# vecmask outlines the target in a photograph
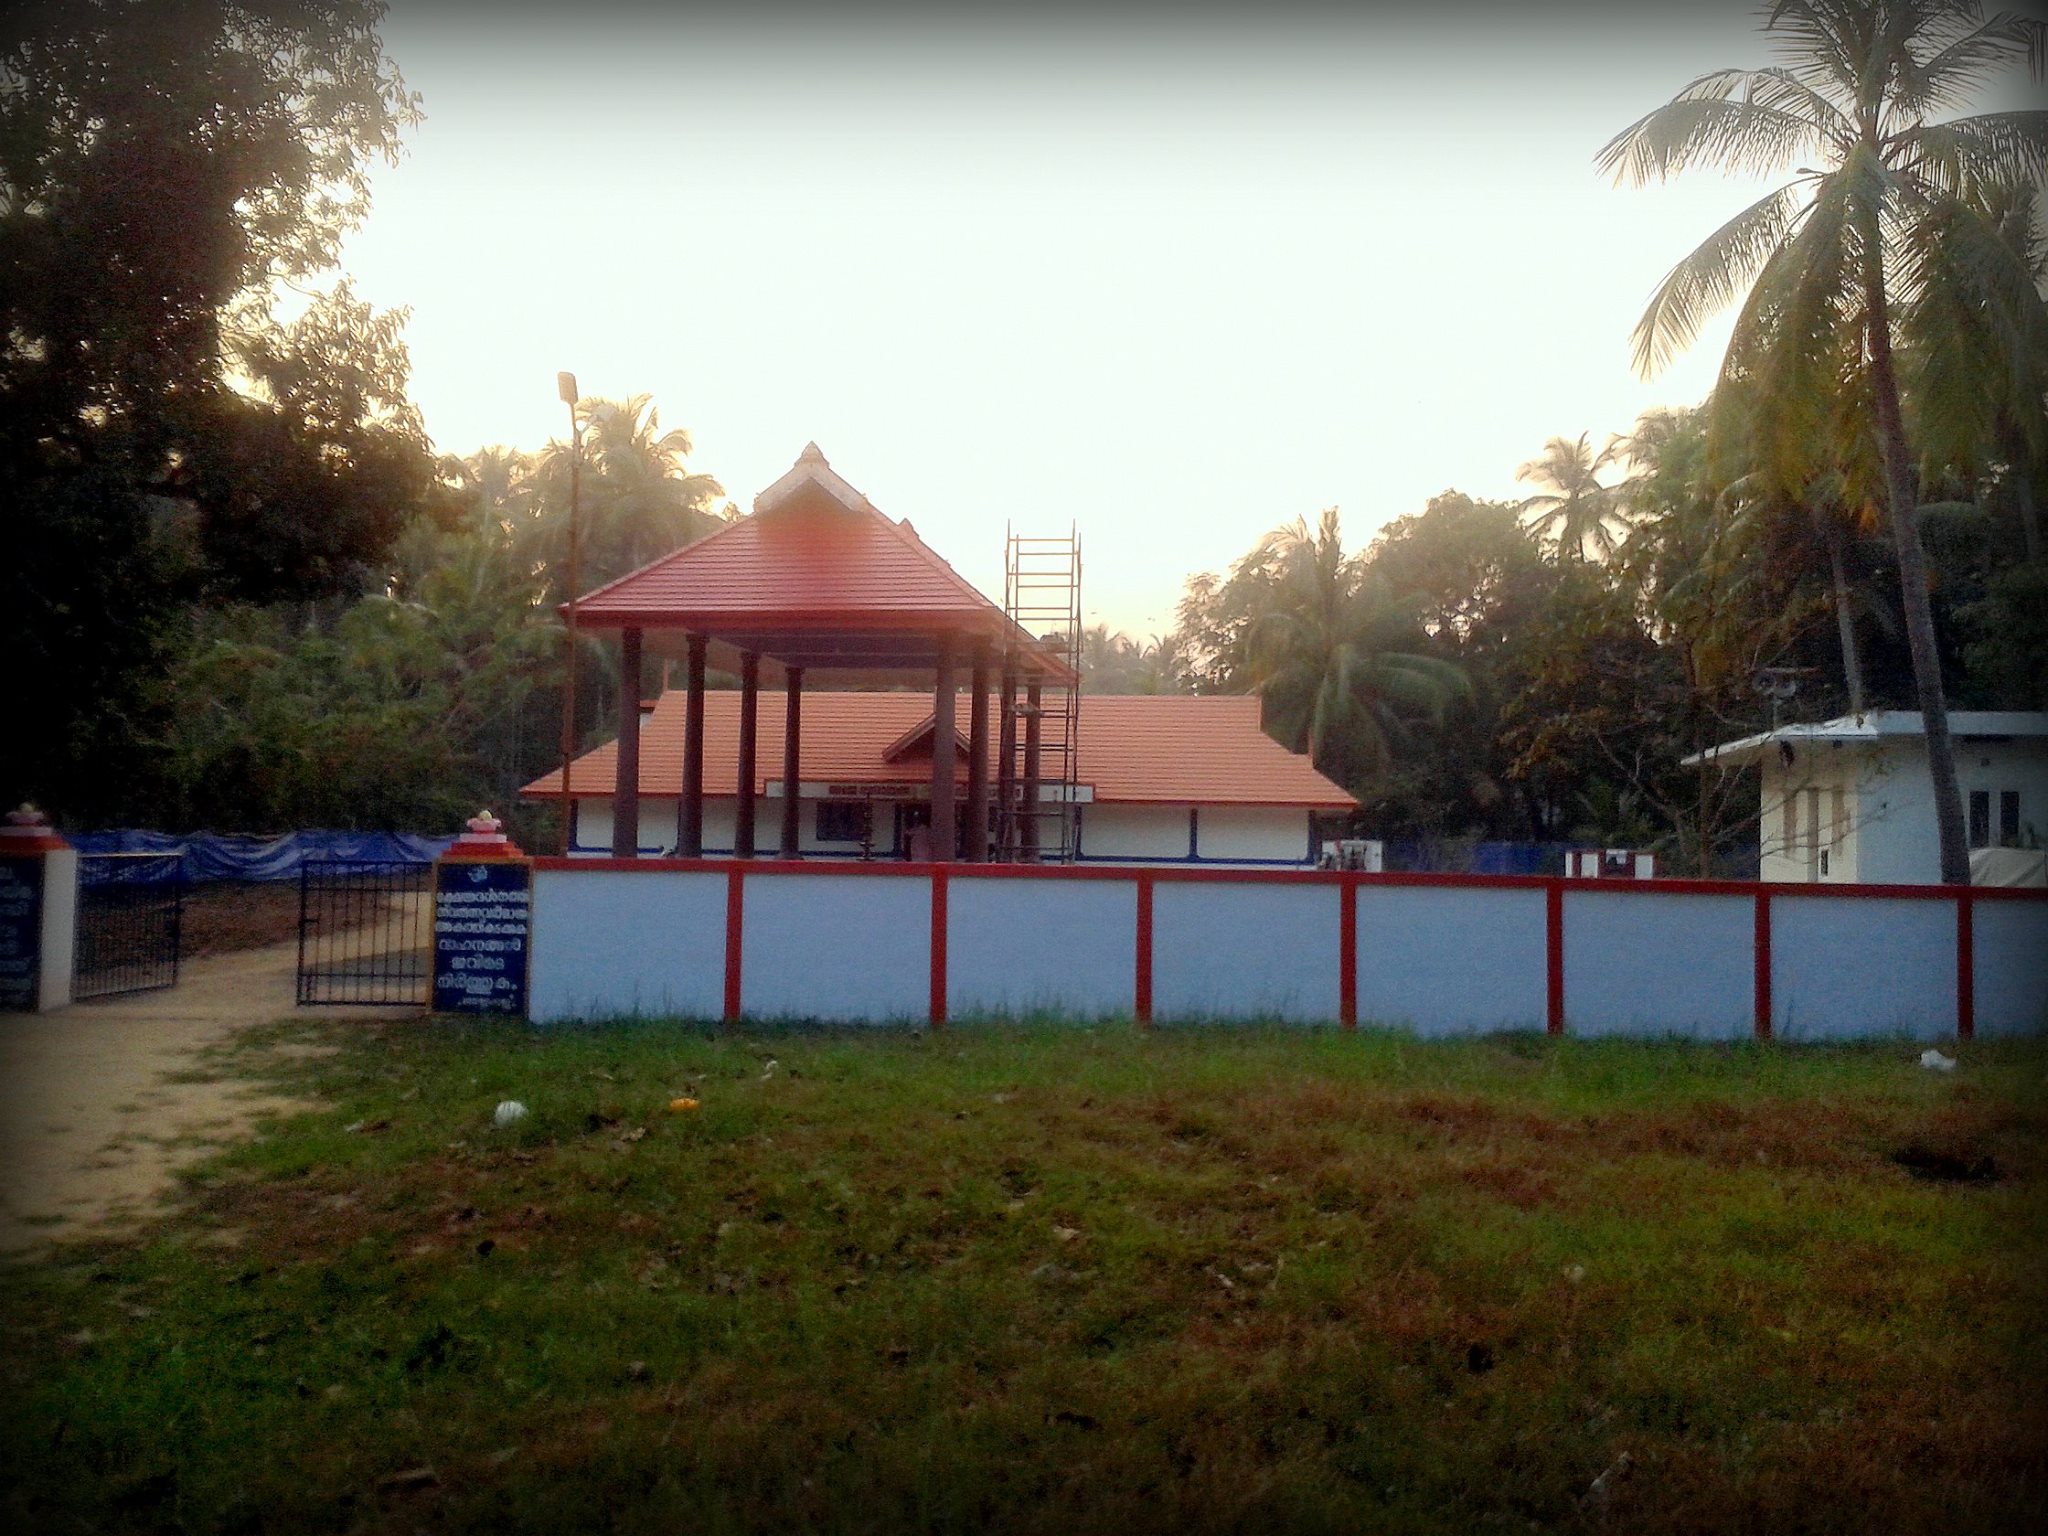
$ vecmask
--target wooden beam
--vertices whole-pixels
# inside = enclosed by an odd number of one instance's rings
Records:
[[[637,857],[639,822],[638,781],[640,729],[640,681],[643,633],[639,628],[625,628],[620,635],[619,730],[615,767],[612,857],[628,859]]]
[[[998,860],[1006,862],[1014,858],[1017,844],[1017,831],[1014,809],[1016,777],[1016,699],[1018,680],[1015,670],[1006,666],[1000,681],[998,746],[997,751],[995,816]]]
[[[1041,738],[1041,687],[1036,681],[1026,687],[1024,768],[1019,819],[1019,857],[1021,862],[1037,862],[1040,848]]]
[[[786,685],[786,708],[783,761],[783,794],[780,845],[780,854],[784,859],[800,858],[800,746],[803,667],[787,668]]]
[[[703,850],[703,764],[707,638],[693,633],[687,639],[687,680],[683,774],[678,814],[677,857],[700,858]]]
[[[991,677],[985,648],[977,644],[972,653],[966,818],[965,861],[972,863],[987,862],[989,843],[989,760],[988,711]]]
[[[755,851],[757,714],[758,706],[760,657],[752,651],[742,656],[742,680],[738,754],[736,818],[734,856],[739,859],[751,859]]]
[[[932,858],[941,863],[952,861],[955,855],[956,823],[955,808],[955,773],[957,753],[955,695],[955,652],[949,636],[938,657],[934,701],[935,727],[931,789]]]

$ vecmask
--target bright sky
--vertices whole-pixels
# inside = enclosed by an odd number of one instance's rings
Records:
[[[427,111],[402,164],[375,177],[375,210],[344,256],[366,298],[409,307],[414,393],[440,450],[537,445],[565,429],[554,373],[573,369],[587,397],[647,392],[743,508],[815,438],[838,470],[999,599],[1003,531],[1083,533],[1088,617],[1144,637],[1167,631],[1186,576],[1227,566],[1271,526],[1337,504],[1353,545],[1446,487],[1503,499],[1527,494],[1513,474],[1550,436],[1623,431],[1648,406],[1696,401],[1711,386],[1725,327],[1651,384],[1632,375],[1627,337],[1657,279],[1759,189],[1707,174],[1657,190],[1615,190],[1591,168],[1603,141],[1709,67],[1764,62],[1750,4],[1716,0],[1607,13],[1445,2],[1343,20],[1304,10],[1174,25],[1158,14],[960,23],[964,8],[848,20],[756,7],[745,21],[567,4],[523,14],[394,0],[384,41]]]

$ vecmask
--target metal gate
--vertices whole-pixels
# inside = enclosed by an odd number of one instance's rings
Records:
[[[82,854],[79,859],[78,905],[72,994],[75,1001],[171,987],[178,981],[182,920],[182,852]]]
[[[298,1004],[426,1006],[429,1000],[432,933],[432,864],[396,861],[308,859],[302,864],[297,995]]]

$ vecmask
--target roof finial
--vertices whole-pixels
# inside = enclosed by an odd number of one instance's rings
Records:
[[[828,462],[816,442],[812,441],[807,443],[799,456],[798,463],[812,462],[825,466]]]

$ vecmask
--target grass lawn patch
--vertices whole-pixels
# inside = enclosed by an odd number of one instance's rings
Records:
[[[1368,1031],[956,1027],[935,1033],[712,1029],[660,1023],[576,1030],[440,1021],[276,1027],[343,1047],[335,1056],[270,1061],[276,1088],[325,1103],[197,1170],[186,1211],[134,1242],[79,1245],[6,1272],[0,1511],[11,1529],[169,1530],[1375,1530],[1940,1531],[2048,1529],[2048,1221],[2043,1220],[2046,1043],[1970,1044],[1953,1077],[1919,1071],[1916,1046],[1731,1047],[1508,1038],[1437,1044]],[[492,1125],[501,1099],[531,1110],[508,1129]]]

